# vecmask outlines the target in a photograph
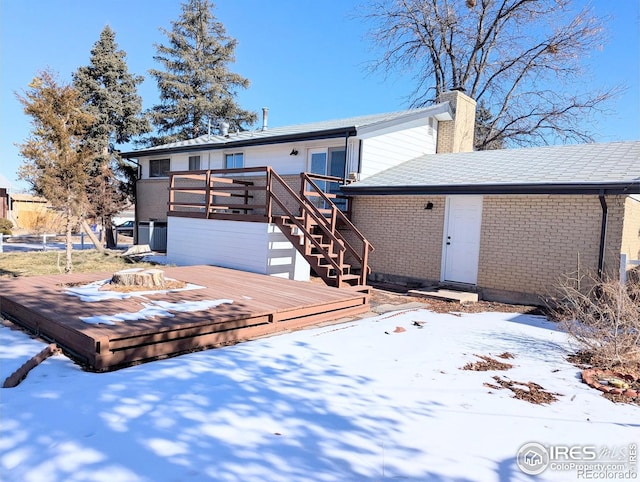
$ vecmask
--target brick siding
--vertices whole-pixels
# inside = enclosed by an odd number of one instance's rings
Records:
[[[596,271],[598,263],[602,211],[598,196],[576,195],[484,195],[478,278],[478,286],[489,290],[536,295],[548,295],[563,275],[574,274],[580,265],[581,272]],[[440,280],[445,209],[445,196],[359,196],[354,198],[353,215],[354,223],[377,249],[371,256],[372,271],[381,276],[436,281]],[[625,203],[625,196],[606,196],[609,211],[605,265],[605,273],[615,276],[618,271],[620,247],[623,242],[623,221],[626,209],[628,217],[640,211],[640,202]],[[632,234],[638,235],[640,220],[625,225],[625,242],[640,248],[638,241]],[[428,201],[434,203],[431,210],[424,209]]]
[[[373,272],[427,280],[439,280],[440,270],[445,202],[445,196],[359,196],[354,198],[352,211],[354,224],[373,245],[375,249],[370,258],[370,265]],[[427,202],[433,202],[432,210],[424,210]]]
[[[598,266],[602,212],[598,196],[564,195],[543,195],[511,196],[484,196],[478,281],[479,286],[493,289],[545,295],[551,293],[553,287],[563,276],[596,271]],[[624,200],[622,196],[607,196],[608,213],[607,248],[605,255],[605,271],[613,276],[618,271]]]
[[[640,198],[636,199],[629,197],[627,197],[625,201],[625,214],[623,228],[621,253],[626,253],[629,259],[640,259]]]

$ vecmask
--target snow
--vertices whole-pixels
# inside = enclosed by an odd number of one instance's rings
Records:
[[[202,289],[205,287],[189,283],[182,287],[163,290],[156,290],[123,292],[100,289],[110,281],[108,278],[83,285],[66,288],[65,293],[79,297],[82,302],[97,302],[106,300],[123,299],[134,297],[145,299],[147,303],[141,302],[144,308],[135,312],[126,312],[109,315],[97,315],[79,318],[87,324],[99,324],[114,325],[119,322],[142,320],[157,317],[174,317],[171,311],[178,312],[194,312],[207,310],[223,304],[232,304],[234,300],[228,299],[206,300],[173,303],[169,302],[148,300],[144,295],[151,294],[157,295],[164,293]],[[122,271],[128,272],[140,271],[140,268]],[[167,278],[168,281],[177,281],[171,278]]]
[[[357,481],[364,480],[459,481],[531,481],[516,465],[516,452],[524,443],[559,444],[593,444],[599,451],[620,449],[640,440],[640,406],[611,403],[579,380],[579,370],[564,359],[573,349],[565,335],[542,317],[508,313],[440,314],[417,308],[340,324],[309,329],[144,364],[108,373],[86,373],[63,355],[53,356],[34,369],[18,387],[0,390],[0,478],[4,481]],[[0,374],[2,380],[45,346],[22,332],[0,326]],[[539,406],[512,397],[512,391],[487,388],[494,375],[522,382],[536,382],[548,391],[562,394],[557,402]],[[467,363],[480,360],[474,355],[497,356],[505,351],[514,354],[512,370],[480,372],[459,369]],[[576,480],[577,472],[548,469],[535,480]],[[407,331],[394,333],[397,326]]]
[[[100,289],[105,285],[110,283],[110,279],[103,279],[83,285],[70,287],[65,290],[67,294],[79,297],[81,301],[90,302],[97,302],[107,300],[117,300],[135,297],[140,297],[144,298],[145,295],[152,294],[156,295],[165,293],[204,289],[204,287],[196,284],[188,283],[180,288],[174,288],[163,290],[145,290],[126,292],[122,292],[110,290],[106,290]],[[177,281],[171,278],[167,278],[167,281]],[[125,271],[135,271],[133,270],[122,270]]]

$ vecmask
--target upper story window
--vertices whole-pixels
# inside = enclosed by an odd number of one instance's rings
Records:
[[[170,170],[170,159],[153,159],[149,161],[149,177],[168,177]]]
[[[189,165],[188,170],[193,171],[200,170],[200,157],[199,155],[197,156],[189,156]]]
[[[244,164],[243,153],[235,153],[231,154],[225,154],[225,169],[243,168]]]

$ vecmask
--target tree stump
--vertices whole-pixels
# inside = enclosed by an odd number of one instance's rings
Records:
[[[133,269],[129,270],[125,270],[114,273],[110,283],[119,286],[125,286],[140,287],[152,289],[164,289],[166,286],[166,282],[163,271],[158,269]]]

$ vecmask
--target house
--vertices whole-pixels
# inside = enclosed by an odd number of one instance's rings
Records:
[[[6,188],[0,186],[0,219],[7,219],[9,215],[9,196]]]
[[[31,231],[50,231],[59,225],[59,218],[58,214],[50,209],[50,205],[44,197],[23,193],[8,193],[10,210],[9,213],[16,227]]]
[[[268,128],[266,108],[261,129],[230,133],[224,123],[218,133],[180,142],[124,153],[123,157],[135,161],[139,167],[139,179],[137,183],[136,226],[139,242],[152,237],[149,233],[167,228],[167,259],[174,264],[212,264],[299,279],[308,279],[310,267],[341,284],[340,277],[357,279],[363,283],[367,270],[366,259],[371,247],[348,221],[348,199],[341,196],[339,186],[346,182],[365,179],[390,167],[423,155],[438,152],[458,152],[472,149],[475,118],[475,102],[458,90],[444,93],[436,105],[425,108],[284,127]],[[343,261],[350,256],[355,258],[360,273],[356,275]],[[336,205],[341,209],[331,215],[326,212]],[[329,217],[329,226],[317,226]],[[347,238],[361,246],[352,247]]]
[[[10,215],[10,211],[9,194],[11,191],[11,185],[9,181],[0,173],[0,219],[8,219]]]
[[[373,279],[397,281],[420,284],[451,284],[478,291],[483,299],[539,305],[563,276],[589,272],[596,272],[614,277],[619,273],[621,252],[631,259],[640,259],[640,141],[590,144],[424,155],[344,187],[341,191],[353,197],[351,221],[376,248],[369,258]]]

